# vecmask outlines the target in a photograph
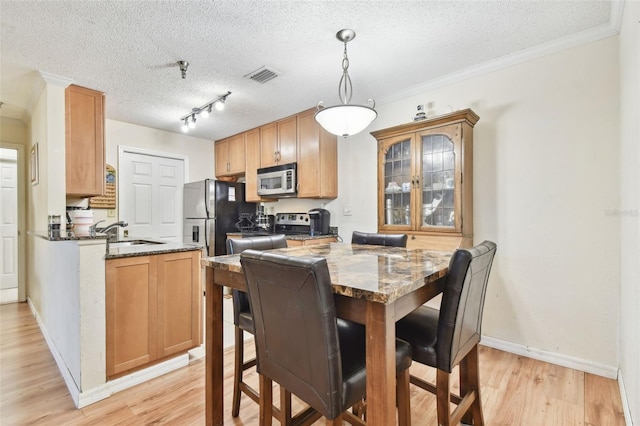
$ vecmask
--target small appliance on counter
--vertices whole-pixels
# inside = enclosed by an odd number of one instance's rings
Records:
[[[259,205],[256,213],[254,221],[255,225],[255,231],[269,233],[273,233],[274,231],[275,219],[275,215],[268,215],[264,213],[264,205]]]
[[[320,208],[316,208],[314,209],[310,209],[308,213],[310,220],[310,235],[329,235],[330,216],[330,212],[328,210]]]

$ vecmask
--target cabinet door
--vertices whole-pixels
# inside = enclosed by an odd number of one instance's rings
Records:
[[[140,256],[106,260],[106,284],[106,371],[107,377],[111,377],[117,374],[149,363],[156,359],[157,349],[156,323],[157,313],[157,256]]]
[[[240,134],[215,142],[215,176],[230,176],[242,174],[245,170],[245,145],[244,134]]]
[[[260,167],[267,167],[277,165],[278,143],[278,133],[277,124],[274,122],[260,127]]]
[[[229,146],[229,139],[224,139],[215,142],[215,176],[224,176],[228,175],[228,168]]]
[[[461,169],[460,165],[461,151],[461,127],[458,123],[421,132],[417,135],[419,142],[418,146],[420,170],[420,183],[417,195],[419,229],[425,231],[437,230],[441,232],[461,232],[461,188],[459,184],[461,180]]]
[[[158,299],[158,319],[157,323],[158,351],[158,358],[163,358],[178,352],[183,352],[197,346],[201,343],[201,307],[202,295],[200,275],[200,251],[195,251],[171,253],[158,256],[158,287],[157,291]]]
[[[228,165],[229,163],[228,173],[232,175],[236,175],[241,174],[245,172],[245,137],[243,132],[242,134],[236,135],[229,138],[228,157]]]
[[[380,141],[379,146],[379,202],[378,221],[381,229],[399,231],[411,230],[415,225],[415,194],[417,186],[417,174],[415,170],[415,143],[413,135],[405,135]]]
[[[65,91],[65,122],[66,142],[65,147],[66,169],[66,194],[84,197],[102,195],[104,191],[105,176],[104,143],[104,97],[103,93],[77,86],[71,85]]]
[[[337,198],[337,137],[323,130],[314,119],[315,109],[298,115],[297,124],[298,138],[297,154],[298,162],[298,198]]]
[[[296,162],[297,156],[297,152],[296,148],[297,144],[297,116],[286,118],[277,122],[278,136],[278,147],[277,164],[284,164]]]

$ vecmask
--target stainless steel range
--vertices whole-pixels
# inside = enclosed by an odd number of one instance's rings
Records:
[[[311,226],[309,215],[308,213],[277,213],[275,219],[275,234],[296,235],[309,235]]]

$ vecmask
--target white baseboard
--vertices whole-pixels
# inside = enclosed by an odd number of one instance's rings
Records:
[[[40,316],[29,298],[28,297],[27,302],[37,322],[52,355],[65,382],[76,408],[82,408],[89,405],[109,397],[115,393],[142,383],[188,365],[189,363],[189,354],[184,354],[163,362],[144,369],[105,383],[86,391],[80,391],[65,363],[61,355],[58,351],[45,326]]]
[[[608,378],[616,379],[618,375],[618,368],[611,366],[596,363],[586,360],[534,348],[514,343],[487,336],[482,336],[481,341],[482,345],[538,360],[589,373]]]
[[[625,424],[628,426],[633,426],[633,422],[632,420],[626,392],[621,371],[618,371],[618,381],[623,409],[625,420]]]

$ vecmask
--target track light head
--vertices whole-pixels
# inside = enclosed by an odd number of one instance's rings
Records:
[[[191,119],[188,123],[188,127],[191,129],[195,128],[196,123],[196,119],[195,114],[192,114]]]

